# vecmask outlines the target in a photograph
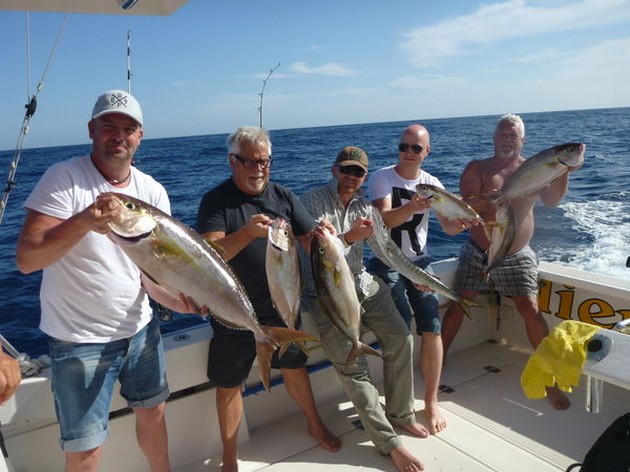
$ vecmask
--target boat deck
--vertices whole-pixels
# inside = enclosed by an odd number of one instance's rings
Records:
[[[401,432],[405,446],[424,462],[426,471],[437,472],[479,471],[524,472],[564,471],[569,464],[580,461],[601,432],[617,417],[630,410],[630,392],[610,384],[604,386],[605,399],[601,413],[593,414],[585,410],[585,377],[571,395],[572,407],[566,411],[555,411],[546,399],[533,401],[526,398],[520,386],[520,376],[529,353],[495,343],[489,342],[452,354],[442,374],[443,389],[440,394],[440,403],[448,423],[447,430],[424,440]],[[345,397],[319,404],[319,410],[329,428],[343,440],[343,447],[337,454],[324,451],[307,433],[302,415],[298,413],[280,418],[264,426],[251,428],[248,441],[240,446],[240,471],[291,472],[312,470],[323,471],[355,470],[370,471],[396,471],[390,459],[377,453],[358,422],[351,403]],[[220,458],[220,454],[179,470],[183,472],[220,471]],[[416,381],[416,398],[422,397],[423,383],[418,373]],[[419,421],[423,422],[423,401],[416,400]],[[257,395],[274,395],[275,389],[271,394],[263,393],[246,398],[246,402],[256,402]]]

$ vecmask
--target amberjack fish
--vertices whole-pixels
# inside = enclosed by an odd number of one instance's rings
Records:
[[[266,271],[270,292],[274,306],[281,316],[286,325],[290,328],[294,328],[299,312],[302,288],[300,264],[296,239],[288,222],[281,218],[275,218],[269,228],[266,252]]]
[[[288,328],[294,328],[299,314],[300,303],[302,291],[302,279],[297,245],[297,241],[294,235],[290,224],[282,218],[278,217],[273,220],[268,232],[266,251],[266,275],[273,304]],[[284,345],[281,349],[281,355],[284,350]]]
[[[416,191],[419,196],[428,200],[430,205],[436,212],[445,217],[451,219],[456,219],[470,221],[475,221],[483,225],[484,220],[472,207],[458,196],[439,187],[429,184],[417,184]]]
[[[326,314],[337,329],[351,340],[352,348],[348,355],[346,362],[350,365],[359,354],[369,354],[381,357],[379,352],[360,341],[360,318],[363,310],[357,296],[354,279],[345,257],[342,244],[338,238],[323,228],[317,227],[314,231],[314,236],[311,243],[311,263],[318,299]]]
[[[433,291],[442,295],[458,303],[466,315],[471,318],[470,311],[470,307],[479,306],[476,301],[464,298],[434,276],[415,265],[394,242],[377,209],[373,207],[372,212],[372,218],[374,222],[374,232],[372,236],[366,240],[368,244],[377,257],[390,267],[398,272],[415,284],[427,286]]]
[[[539,190],[573,168],[583,164],[586,145],[582,143],[566,143],[545,150],[524,161],[516,171],[510,176],[501,189],[501,194],[493,199],[494,205],[501,205],[508,202],[512,199],[529,195]]]
[[[108,223],[110,230],[108,237],[121,248],[148,278],[174,296],[182,294],[192,299],[197,306],[208,308],[212,316],[226,326],[237,329],[247,329],[253,332],[256,342],[256,350],[259,363],[259,374],[265,389],[269,390],[271,356],[278,346],[285,343],[318,340],[309,334],[288,328],[264,326],[258,323],[253,307],[242,284],[219,252],[191,228],[142,200],[118,193],[109,193],[115,197],[123,208],[118,217]]]

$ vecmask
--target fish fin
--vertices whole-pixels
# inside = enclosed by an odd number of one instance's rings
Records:
[[[275,350],[276,346],[272,344],[264,344],[256,341],[256,350],[258,362],[259,377],[266,391],[270,393],[270,373],[272,356]]]
[[[291,344],[295,344],[295,346],[299,349],[308,357],[310,356],[310,353],[313,348],[309,348],[306,341],[297,341],[297,342],[281,344],[279,350],[278,358],[281,358],[287,351]]]
[[[204,236],[203,240],[218,253],[221,257],[225,258],[225,252],[226,252],[223,246],[222,246],[218,243]]]
[[[479,307],[480,305],[476,300],[472,299],[464,298],[463,297],[457,302],[466,316],[470,319],[472,319],[471,313],[470,312],[470,308],[475,307]]]
[[[357,345],[352,347],[352,348],[348,354],[346,361],[346,365],[352,364],[359,355],[370,355],[382,358],[382,354],[378,351],[374,349],[370,346],[359,341]]]
[[[263,330],[278,344],[287,344],[293,342],[297,343],[302,342],[319,342],[319,339],[311,334],[306,332],[290,328],[275,326],[262,326]]]

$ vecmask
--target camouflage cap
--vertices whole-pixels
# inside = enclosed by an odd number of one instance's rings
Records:
[[[339,152],[336,158],[335,164],[341,166],[357,166],[363,168],[367,173],[368,169],[368,157],[366,153],[361,149],[357,147],[350,146],[346,146]]]

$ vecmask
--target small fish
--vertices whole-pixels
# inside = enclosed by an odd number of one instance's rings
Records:
[[[269,392],[271,355],[279,345],[292,342],[318,341],[309,334],[289,328],[265,326],[258,323],[253,307],[242,284],[222,256],[194,230],[144,201],[118,193],[111,193],[124,208],[118,217],[108,223],[110,230],[108,237],[121,248],[148,278],[176,297],[182,294],[191,298],[198,307],[208,307],[213,317],[227,326],[237,329],[249,329],[255,336],[260,378],[265,388]]]
[[[492,200],[497,205],[502,205],[512,199],[529,195],[541,189],[565,173],[571,168],[583,165],[586,145],[582,143],[566,143],[545,150],[526,160],[519,167],[504,184],[500,195]]]
[[[458,303],[466,315],[471,318],[470,311],[470,307],[479,306],[476,301],[464,298],[431,274],[421,269],[412,262],[394,242],[377,209],[373,208],[372,213],[374,224],[374,234],[366,240],[372,250],[384,263],[404,276],[415,284],[427,286],[433,291],[442,295]]]
[[[418,184],[416,187],[417,194],[421,197],[429,200],[431,208],[443,216],[450,219],[456,219],[468,221],[475,221],[483,225],[484,221],[475,210],[458,196],[439,187],[429,184]]]
[[[287,326],[291,328],[295,328],[299,312],[302,290],[302,277],[298,252],[297,241],[288,222],[282,218],[277,217],[273,220],[268,232],[268,237],[266,251],[266,272],[269,289],[274,306]],[[280,348],[279,356],[281,357],[288,348],[289,344],[283,344]],[[308,350],[305,343],[298,343],[299,347],[308,355]]]
[[[348,355],[346,363],[350,365],[359,354],[365,354],[381,356],[379,352],[360,341],[360,321],[362,310],[356,291],[354,279],[344,255],[343,247],[339,239],[323,228],[317,227],[314,232],[314,236],[311,243],[311,262],[318,298],[326,314],[337,329],[351,340],[352,348]]]
[[[288,328],[294,328],[298,317],[302,290],[302,286],[300,264],[296,239],[288,222],[281,218],[275,218],[269,228],[266,252],[266,271],[271,297],[274,305]]]
[[[487,281],[489,275],[489,271],[498,265],[508,254],[514,240],[516,233],[516,225],[513,212],[509,205],[505,204],[498,207],[494,221],[486,224],[486,236],[490,243],[487,253],[487,266],[483,274]]]

